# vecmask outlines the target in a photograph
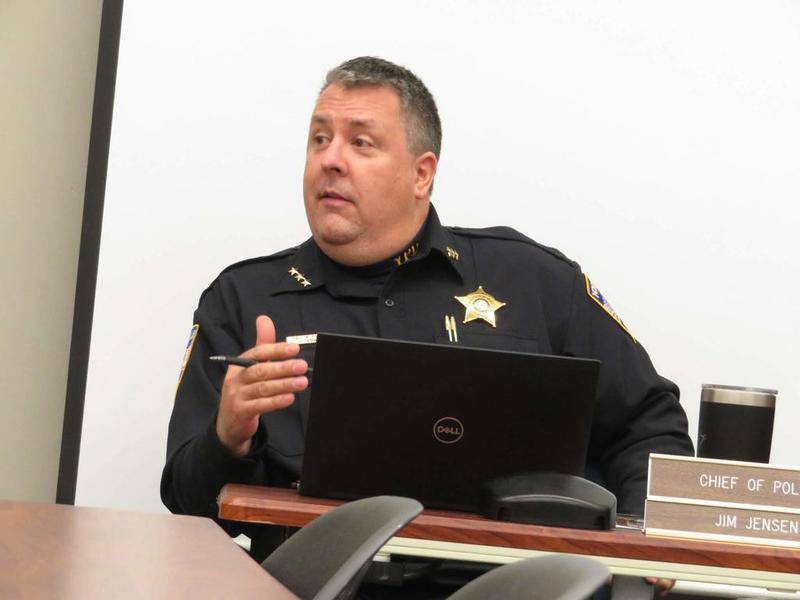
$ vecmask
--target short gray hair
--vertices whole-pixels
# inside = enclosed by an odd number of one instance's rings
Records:
[[[340,85],[346,89],[362,86],[389,86],[398,93],[406,126],[409,150],[417,155],[430,151],[439,159],[442,133],[440,120],[436,104],[431,93],[419,78],[408,69],[380,58],[365,56],[351,59],[335,67],[328,72],[321,92],[332,84]]]

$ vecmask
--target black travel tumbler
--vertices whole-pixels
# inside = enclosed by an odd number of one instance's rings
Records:
[[[699,419],[697,453],[697,457],[769,463],[777,390],[709,384],[703,384],[702,388]]]

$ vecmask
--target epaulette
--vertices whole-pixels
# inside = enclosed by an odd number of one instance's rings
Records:
[[[220,272],[220,275],[241,267],[257,263],[265,263],[285,257],[295,253],[300,246],[294,246],[291,248],[286,248],[286,250],[282,250],[268,256],[257,256],[254,258],[247,258],[226,267]]]
[[[504,226],[499,226],[484,228],[468,228],[453,226],[446,227],[456,235],[462,235],[475,238],[485,238],[512,241],[521,242],[535,247],[568,264],[573,267],[577,266],[576,262],[570,259],[557,249],[539,243],[516,230],[510,227]]]
[[[220,275],[237,268],[249,265],[249,264],[264,263],[270,262],[290,255],[294,253],[298,250],[299,246],[295,246],[280,251],[270,255],[245,259],[232,264],[228,266],[220,272]]]
[[[267,256],[256,257],[242,260],[232,264],[223,269],[201,294],[200,298],[201,302],[205,296],[214,286],[219,280],[221,276],[235,269],[252,264],[265,263],[288,256],[296,252],[299,247],[291,247]]]

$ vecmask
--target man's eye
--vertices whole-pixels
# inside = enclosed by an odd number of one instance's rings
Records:
[[[367,148],[372,147],[372,144],[367,140],[363,138],[356,138],[353,143],[356,147],[363,148]]]
[[[327,137],[323,135],[319,134],[317,135],[312,136],[312,140],[313,144],[318,145],[322,145],[327,142]]]

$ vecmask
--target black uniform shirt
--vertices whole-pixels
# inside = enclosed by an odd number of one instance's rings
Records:
[[[693,450],[676,386],[657,374],[647,354],[575,262],[509,228],[470,229],[441,226],[433,207],[416,241],[385,264],[355,270],[337,265],[322,253],[311,238],[300,246],[266,257],[246,261],[227,267],[203,294],[194,321],[198,327],[188,350],[169,428],[167,459],[160,490],[164,504],[174,512],[216,516],[216,497],[222,485],[231,482],[286,486],[299,479],[309,395],[306,389],[289,408],[263,415],[249,455],[241,459],[227,455],[215,434],[215,420],[225,368],[206,360],[209,355],[237,355],[255,345],[255,319],[262,313],[272,317],[278,340],[319,331],[427,342],[449,342],[443,315],[455,315],[461,345],[600,359],[602,363],[587,462],[588,476],[600,480],[617,496],[619,512],[642,513],[649,452],[692,455]],[[505,305],[496,312],[496,328],[481,319],[462,324],[465,308],[454,298],[474,292],[479,286]],[[314,345],[302,345],[300,355],[313,367]]]

